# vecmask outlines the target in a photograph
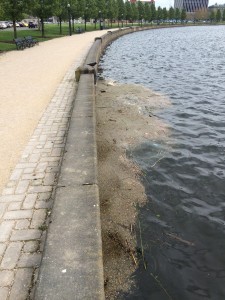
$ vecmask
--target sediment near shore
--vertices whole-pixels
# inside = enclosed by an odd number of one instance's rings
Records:
[[[129,292],[130,288],[135,284],[135,280],[132,275],[138,266],[138,259],[136,251],[137,242],[136,237],[137,234],[136,229],[137,206],[144,205],[147,199],[144,188],[140,179],[142,175],[140,168],[132,161],[128,159],[126,154],[128,150],[132,152],[136,145],[147,140],[162,138],[168,134],[168,127],[152,113],[154,110],[159,109],[169,104],[169,100],[161,95],[141,86],[129,84],[120,84],[104,81],[98,81],[96,101],[97,129],[98,167],[98,178],[101,209],[101,217],[103,248],[104,272],[105,287],[106,299],[118,299],[121,294],[125,292]]]

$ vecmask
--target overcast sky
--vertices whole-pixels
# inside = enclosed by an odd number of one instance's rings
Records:
[[[161,6],[161,7],[165,7],[169,8],[169,7],[174,5],[174,0],[155,0],[156,7]],[[215,4],[215,3],[220,4],[225,4],[225,0],[209,0],[209,6]]]

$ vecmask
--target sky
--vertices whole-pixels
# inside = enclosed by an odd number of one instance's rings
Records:
[[[165,7],[169,8],[169,7],[174,5],[174,0],[155,0],[156,7],[161,6],[161,7]],[[220,4],[225,4],[225,0],[209,0],[209,6],[215,4],[215,3]]]

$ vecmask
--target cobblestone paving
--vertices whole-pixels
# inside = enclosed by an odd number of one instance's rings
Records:
[[[66,139],[72,108],[75,90],[75,85],[74,76],[75,64],[68,71],[43,115],[39,123],[22,154],[21,158],[12,173],[9,181],[0,198],[0,300],[18,300],[33,299],[34,287],[41,261],[47,226],[52,206]]]

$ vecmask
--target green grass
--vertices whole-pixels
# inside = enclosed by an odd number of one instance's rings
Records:
[[[9,43],[2,43],[0,40],[0,51],[9,51],[17,49],[16,48],[15,44]]]
[[[31,29],[21,30],[17,30],[17,37],[31,36],[39,40],[39,42],[45,41],[51,39],[67,35],[69,34],[69,31],[68,24],[62,24],[62,34],[60,34],[60,29],[58,25],[56,24],[45,24],[45,36],[46,37],[42,38],[41,33],[41,31],[37,29]],[[6,51],[15,50],[16,48],[13,40],[14,38],[14,34],[12,29],[11,31],[5,30],[1,30],[0,33],[0,52],[2,51]],[[87,24],[87,31],[91,31],[94,30],[94,26],[89,24]],[[76,28],[80,27],[84,29],[84,24],[76,24],[75,26],[75,30],[77,29]]]

